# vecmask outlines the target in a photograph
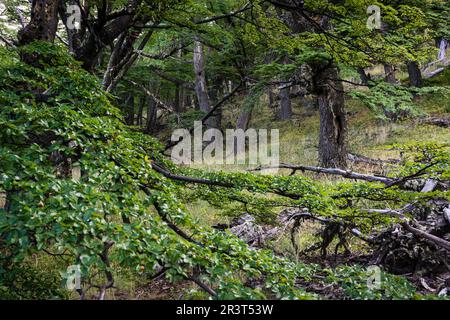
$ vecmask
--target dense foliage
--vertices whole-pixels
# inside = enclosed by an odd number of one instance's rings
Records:
[[[237,173],[209,173],[173,167],[162,155],[162,148],[155,139],[122,125],[120,112],[110,104],[108,97],[102,90],[96,78],[81,70],[79,64],[57,46],[37,42],[19,50],[38,54],[38,68],[21,63],[17,51],[1,49],[0,122],[0,157],[2,168],[0,175],[0,189],[7,194],[7,203],[0,216],[2,263],[0,276],[3,286],[8,283],[5,271],[13,265],[18,265],[31,254],[43,252],[64,260],[66,264],[82,265],[83,287],[109,288],[116,268],[125,268],[152,275],[163,270],[169,280],[175,281],[187,278],[207,283],[212,287],[216,298],[311,298],[315,296],[296,286],[297,279],[311,277],[311,268],[276,256],[270,251],[254,250],[232,235],[199,227],[185,210],[179,197],[184,189],[151,168],[155,161],[173,172],[230,184],[232,188],[212,187],[206,189],[199,185],[193,185],[195,198],[204,198],[216,205],[226,204],[223,198],[245,204],[247,209],[267,220],[265,207],[304,206],[315,214],[349,219],[357,209],[348,207],[347,203],[358,199],[387,200],[397,205],[431,196],[398,192],[396,187],[385,189],[374,183],[339,184],[327,189],[317,183],[301,177],[267,176]],[[449,177],[448,146],[419,148],[419,155],[423,151],[439,164],[423,174],[431,177],[435,171]],[[398,175],[407,175],[422,167],[420,158],[412,158]],[[277,193],[281,198],[263,198],[256,194]],[[80,168],[81,177],[73,176],[73,168]],[[99,272],[106,277],[106,281],[94,275]],[[447,190],[439,196],[450,198]]]
[[[431,67],[445,69],[448,58],[434,64],[437,53],[446,55],[445,45],[449,36],[448,1],[290,0],[199,0],[85,1],[32,1],[5,0],[0,15],[0,78],[0,299],[74,298],[64,287],[71,266],[81,266],[80,298],[104,298],[125,274],[150,280],[162,278],[175,283],[190,281],[200,289],[193,297],[223,299],[311,299],[334,298],[369,299],[423,299],[417,287],[406,278],[391,274],[405,267],[416,281],[430,269],[448,268],[450,209],[450,145],[448,141],[389,145],[400,157],[389,161],[364,158],[360,160],[383,167],[382,175],[359,174],[346,169],[350,151],[348,144],[349,125],[346,99],[362,100],[381,122],[398,122],[414,117],[448,127],[449,119],[428,119],[420,99],[433,95],[448,104],[450,93],[448,82],[429,79]],[[290,174],[265,175],[256,172],[226,171],[175,165],[167,158],[168,136],[174,128],[192,128],[194,121],[202,120],[205,127],[246,129],[253,115],[267,102],[270,114],[265,121],[293,119],[292,102],[296,101],[319,114],[318,147],[314,146],[321,168],[281,164]],[[281,215],[290,210],[290,253],[252,247],[225,227],[199,224],[190,205],[204,203],[221,217],[233,219],[248,215],[264,226],[279,226]],[[323,259],[332,245],[337,258],[340,245],[348,254],[347,239],[352,239],[367,255],[351,265],[329,266],[297,261],[300,253],[296,237],[308,220],[322,226],[318,236]],[[383,265],[381,287],[369,288],[367,264]],[[78,30],[69,28],[66,6],[77,2],[82,13]],[[368,7],[375,5],[383,12],[380,28],[368,28]],[[41,270],[32,261],[40,260],[49,270]],[[379,66],[385,71],[374,75]]]

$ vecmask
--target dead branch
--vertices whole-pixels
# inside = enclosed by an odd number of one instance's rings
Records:
[[[423,238],[432,242],[438,246],[447,250],[450,251],[450,242],[438,237],[421,230],[414,227],[405,222],[404,221],[401,225],[407,230],[417,236]]]
[[[450,251],[450,242],[417,228],[418,223],[414,221],[410,222],[404,215],[411,212],[416,208],[417,203],[412,203],[407,205],[403,208],[398,210],[392,210],[388,209],[384,210],[378,210],[374,209],[366,210],[364,211],[368,212],[393,215],[400,217],[402,221],[400,225],[406,230],[417,236],[432,242],[439,247],[443,248]],[[435,189],[437,185],[437,181],[433,179],[428,179],[426,183],[421,192],[431,192]],[[413,224],[417,227],[414,227],[410,224]],[[445,210],[444,215],[445,217]]]
[[[193,276],[189,277],[186,278],[196,284],[205,291],[209,294],[214,297],[217,296],[217,293],[211,288],[204,283],[200,281],[197,277]]]
[[[344,170],[335,168],[328,168],[309,166],[295,165],[283,163],[277,166],[263,167],[259,167],[249,171],[259,171],[267,169],[290,169],[295,174],[298,170],[303,172],[307,171],[332,175],[336,175],[351,179],[367,181],[372,182],[380,182],[384,184],[394,183],[396,180],[391,178],[379,176],[375,176],[353,172],[348,170]]]
[[[144,91],[145,94],[151,98],[159,105],[165,110],[171,113],[175,113],[174,108],[166,104],[161,100],[154,94],[144,86],[131,80],[125,79],[123,80],[139,88]]]
[[[442,127],[450,127],[450,119],[440,118],[427,118],[420,120],[421,125],[422,124],[428,124],[437,126]]]

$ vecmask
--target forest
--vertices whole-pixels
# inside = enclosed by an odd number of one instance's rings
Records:
[[[450,3],[446,0],[0,0],[0,300],[449,300],[450,291]]]

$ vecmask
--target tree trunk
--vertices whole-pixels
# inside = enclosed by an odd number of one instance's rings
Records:
[[[94,26],[95,30],[95,35],[90,31],[82,43],[80,47],[75,47],[74,52],[77,60],[82,61],[84,69],[93,72],[94,68],[95,68],[98,56],[105,45],[111,44],[124,30],[128,29],[132,19],[132,15],[126,15],[117,18],[108,24],[107,28],[105,27],[99,29]]]
[[[252,107],[244,106],[241,111],[237,121],[236,127],[237,129],[241,129],[245,131],[248,129],[248,126],[251,119],[252,111],[253,108]]]
[[[185,92],[185,88],[179,83],[175,83],[175,102],[174,100],[175,112],[180,113],[184,112],[185,100],[184,96]],[[179,49],[176,55],[178,59],[181,59],[183,55],[183,50]],[[184,44],[182,43],[183,42],[179,43],[180,47]]]
[[[133,125],[134,123],[134,97],[133,95],[129,95],[125,101],[125,105],[124,107],[127,111],[127,117],[125,120],[126,124],[129,125]]]
[[[410,86],[415,87],[422,87],[423,85],[423,81],[421,72],[418,63],[414,61],[408,61],[407,63],[408,75],[409,73]]]
[[[19,31],[18,36],[18,42],[20,46],[28,44],[35,40],[51,42],[55,39],[58,21],[58,12],[59,0],[32,0],[31,19],[27,26]]]
[[[175,86],[175,101],[174,106],[175,104],[175,110],[177,113],[181,113],[185,111],[185,95],[184,97],[185,90],[181,85],[177,84]]]
[[[397,82],[397,80],[395,74],[395,68],[394,66],[389,64],[385,64],[384,66],[385,74],[385,81],[392,84],[396,84]]]
[[[187,94],[185,97],[185,101],[184,104],[187,108],[188,107],[192,108],[193,104],[192,99],[193,101],[192,96],[191,94]],[[195,109],[195,106],[194,107]]]
[[[115,49],[113,49],[113,53],[118,56],[111,55],[103,81],[103,87],[108,92],[112,91],[138,58],[138,55],[134,48],[134,44],[137,40],[140,34],[138,30],[125,35],[125,38],[120,37],[116,44],[119,48],[117,53],[114,53]],[[143,50],[145,46],[150,39],[153,33],[152,31],[148,31],[143,38],[137,48],[137,52]],[[92,68],[97,64],[93,63]]]
[[[204,54],[202,45],[196,36],[194,43],[194,60],[195,82],[195,90],[199,107],[200,110],[206,113],[210,111],[211,108],[210,101],[207,89],[206,77],[205,77]],[[214,117],[210,117],[205,123],[208,127],[216,127]]]
[[[323,167],[346,168],[347,148],[346,144],[347,126],[346,115],[344,107],[344,94],[342,82],[333,79],[339,79],[339,73],[336,66],[332,65],[324,69],[319,68],[315,78],[315,88],[320,115],[319,160],[319,165]]]
[[[280,101],[280,107],[279,120],[287,120],[291,118],[292,114],[291,100],[290,96],[291,92],[291,84],[289,79],[284,79],[285,81],[282,88],[281,88],[279,93]],[[290,62],[289,57],[285,56],[283,60],[284,65],[285,64],[289,64]]]
[[[143,114],[144,106],[146,101],[146,97],[144,96],[142,96],[139,100],[139,105],[137,117],[137,124],[138,126],[142,126],[143,124]]]
[[[269,86],[267,90],[268,97],[269,101],[269,108],[272,109],[276,107],[275,98],[273,90],[271,86]]]
[[[156,122],[157,110],[155,100],[150,98],[149,101],[148,106],[147,113],[146,133],[150,134],[154,132],[155,131],[154,129]]]
[[[359,75],[360,75],[361,84],[367,86],[369,84],[369,80],[370,80],[368,75],[366,73],[364,69],[365,68],[358,68],[357,70]]]
[[[218,103],[223,96],[225,95],[223,88],[224,81],[219,77],[215,77],[212,88],[210,91],[210,100],[214,105]],[[222,119],[222,108],[217,108],[213,114],[215,123],[215,128],[219,128],[221,127]]]
[[[279,94],[280,96],[280,108],[279,119],[282,120],[287,120],[291,118],[292,114],[292,109],[291,105],[290,92],[291,92],[290,87],[286,87],[281,89]]]

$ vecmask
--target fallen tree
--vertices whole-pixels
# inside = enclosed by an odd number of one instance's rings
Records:
[[[440,118],[424,118],[426,119],[421,119],[420,122],[421,123],[433,125],[441,127],[450,127],[450,119]]]

